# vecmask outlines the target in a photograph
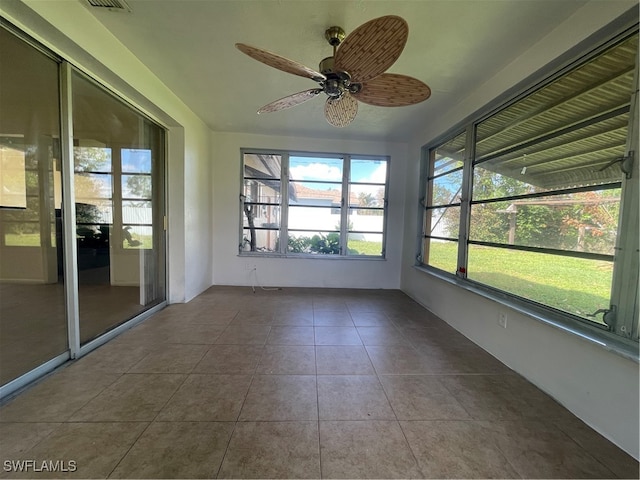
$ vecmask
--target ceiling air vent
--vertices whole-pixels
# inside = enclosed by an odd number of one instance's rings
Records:
[[[125,0],[85,0],[87,4],[91,7],[113,11],[131,12],[131,9]]]

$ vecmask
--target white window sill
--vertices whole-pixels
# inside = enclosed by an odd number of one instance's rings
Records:
[[[238,257],[251,258],[278,258],[293,259],[334,260],[346,260],[351,261],[355,260],[378,261],[386,261],[385,257],[378,256],[356,255],[345,256],[341,255],[317,254],[319,255],[307,254],[288,254],[253,252],[243,252],[237,255]]]
[[[452,275],[422,266],[414,265],[415,269],[433,277],[493,301],[510,309],[567,333],[578,337],[590,343],[598,345],[608,351],[640,364],[639,343],[620,337],[603,329],[580,322],[562,314],[514,297],[506,293],[497,292],[470,281],[456,277]]]

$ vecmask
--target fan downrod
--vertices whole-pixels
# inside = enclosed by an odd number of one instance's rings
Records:
[[[334,66],[334,59],[337,48],[347,36],[345,32],[340,26],[331,26],[325,32],[325,37],[327,41],[333,48],[333,56],[325,58],[320,62],[319,71],[328,78],[321,84],[325,93],[331,98],[338,99],[342,97],[345,92],[354,93],[358,93],[362,87],[360,83],[351,83],[351,78],[348,72],[340,71],[335,71]]]

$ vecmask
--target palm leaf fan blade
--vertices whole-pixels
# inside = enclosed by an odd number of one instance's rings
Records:
[[[397,74],[383,74],[362,84],[362,88],[358,93],[354,93],[355,98],[360,101],[371,105],[387,107],[404,106],[416,104],[428,99],[432,93],[430,87],[423,82],[415,78],[409,76]]]
[[[260,108],[257,113],[259,114],[266,113],[271,113],[298,105],[307,101],[313,98],[323,91],[319,88],[315,88],[289,95],[268,104]]]
[[[372,20],[362,25],[348,35],[339,47],[335,56],[335,70],[348,72],[353,82],[364,82],[382,74],[400,57],[408,37],[408,23],[399,16],[384,16]]]
[[[358,107],[358,102],[346,91],[340,98],[328,98],[325,104],[325,119],[332,125],[338,127],[344,127],[350,124],[357,115]]]
[[[299,76],[312,79],[317,82],[325,81],[326,77],[322,74],[308,67],[299,63],[263,49],[240,43],[236,43],[236,48],[250,57],[276,69]]]

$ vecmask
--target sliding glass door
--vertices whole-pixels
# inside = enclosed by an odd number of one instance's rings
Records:
[[[80,342],[85,343],[165,299],[164,214],[164,133],[162,129],[79,73],[74,73],[72,80],[73,118],[74,185],[75,195],[79,298]]]
[[[0,158],[0,386],[65,352],[68,348],[65,309],[64,275],[62,257],[60,125],[58,63],[54,60],[4,29],[0,28]]]
[[[72,357],[85,353],[105,339],[89,344],[93,340],[165,301],[165,134],[163,128],[92,80],[75,70],[54,54],[3,21],[0,25],[0,191],[0,396],[6,395],[37,375]]]

